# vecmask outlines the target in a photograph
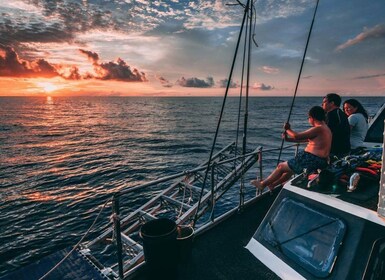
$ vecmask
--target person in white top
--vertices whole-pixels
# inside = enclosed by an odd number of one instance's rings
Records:
[[[351,150],[356,149],[363,146],[363,144],[368,128],[368,114],[360,102],[355,99],[349,99],[344,102],[343,107],[345,114],[347,115],[351,130],[350,131],[350,136]]]

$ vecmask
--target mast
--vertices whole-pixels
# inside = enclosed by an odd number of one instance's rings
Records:
[[[380,182],[379,195],[378,199],[379,199],[377,211],[378,215],[382,218],[385,218],[385,120],[384,122],[384,130],[383,137],[384,135],[383,141],[382,160],[381,173]]]

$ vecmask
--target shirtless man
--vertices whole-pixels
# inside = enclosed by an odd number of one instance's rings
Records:
[[[292,175],[302,173],[305,168],[309,174],[310,173],[321,168],[321,169],[327,166],[332,140],[332,134],[325,122],[325,111],[319,106],[314,106],[309,110],[308,117],[308,122],[312,127],[309,129],[302,132],[296,132],[292,130],[289,123],[284,124],[285,131],[283,134],[284,140],[291,142],[306,142],[308,143],[304,151],[298,153],[295,158],[293,158],[285,162],[280,163],[274,171],[264,180],[252,180],[251,184],[262,191],[266,186],[272,191],[274,187],[287,181]]]

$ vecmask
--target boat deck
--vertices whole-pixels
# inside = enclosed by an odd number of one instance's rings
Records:
[[[233,215],[215,227],[200,235],[195,238],[192,252],[190,257],[179,264],[177,273],[171,277],[167,274],[167,278],[180,279],[247,279],[280,279],[249,252],[245,247],[256,230],[276,197],[278,193],[278,189],[273,194],[265,196],[243,210],[241,214],[237,213]],[[144,266],[133,279],[141,280],[160,279],[159,274],[152,275],[148,267]]]

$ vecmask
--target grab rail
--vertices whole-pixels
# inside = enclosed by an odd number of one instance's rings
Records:
[[[121,234],[120,211],[119,198],[123,195],[125,195],[136,190],[151,186],[168,181],[204,170],[208,167],[205,165],[186,171],[182,172],[156,180],[121,191],[117,192],[113,195],[113,199],[112,203],[113,207],[114,227],[115,237],[117,249],[118,267],[118,271],[119,279],[124,279],[123,251],[122,244]],[[280,148],[273,148],[265,150],[261,147],[259,147],[253,152],[241,155],[228,159],[216,162],[209,163],[213,173],[214,173],[214,168],[224,164],[249,157],[254,155],[258,155],[259,168],[259,172],[261,179],[263,174],[263,153],[271,152],[280,150]],[[300,143],[296,143],[284,147],[283,149],[286,150],[291,148],[295,146],[295,154],[297,154]],[[212,182],[212,197],[214,197],[214,185]],[[213,223],[214,221],[215,217],[211,214],[210,219]],[[212,207],[215,203],[215,199],[212,198]],[[223,150],[229,147],[230,145],[223,149]]]

